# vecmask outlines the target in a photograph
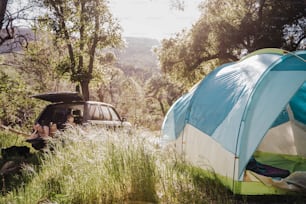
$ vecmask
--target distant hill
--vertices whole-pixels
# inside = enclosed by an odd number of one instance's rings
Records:
[[[158,69],[158,62],[156,54],[153,52],[153,48],[157,46],[159,46],[160,42],[158,40],[154,39],[147,38],[133,37],[126,37],[125,39],[126,43],[126,47],[124,49],[120,50],[116,49],[115,52],[118,61],[117,66],[122,67],[133,67],[136,69]]]
[[[155,72],[159,70],[157,56],[153,51],[154,47],[159,46],[160,42],[155,39],[135,37],[126,37],[124,39],[126,43],[124,48],[120,49],[112,49],[116,56],[117,60],[116,66],[124,71],[126,75],[133,76],[141,76],[147,78]],[[19,44],[19,40],[24,40],[25,38],[27,42],[33,41],[35,39],[35,35],[31,29],[21,28],[17,28],[15,34],[15,35],[19,36],[23,36],[24,38],[15,39],[9,40],[3,44],[0,48],[0,54],[12,52],[21,51],[22,49],[21,44]],[[5,36],[5,30],[0,31],[0,36]],[[25,43],[25,41],[22,42]]]
[[[10,39],[5,42],[0,47],[0,54],[6,53],[15,52],[22,50],[22,47],[24,47],[28,44],[26,43],[34,40],[35,35],[32,31],[31,29],[25,28],[15,28],[14,34],[15,38],[14,39]],[[0,35],[1,37],[5,37],[7,34],[5,29],[4,29],[0,31]]]

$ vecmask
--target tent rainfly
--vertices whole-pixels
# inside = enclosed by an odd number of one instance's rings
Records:
[[[290,52],[274,48],[255,51],[239,61],[222,65],[214,70],[196,85],[187,93],[179,98],[168,111],[162,126],[162,138],[168,144],[172,144],[177,151],[185,156],[187,161],[207,171],[213,171],[226,187],[236,194],[254,195],[265,194],[280,194],[295,193],[306,189],[306,60],[306,51]]]

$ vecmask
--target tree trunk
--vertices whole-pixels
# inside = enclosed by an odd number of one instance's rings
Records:
[[[104,101],[104,92],[105,92],[102,87],[102,85],[100,85],[100,87],[98,91],[97,92],[99,99],[99,101]]]
[[[166,114],[166,112],[163,104],[162,101],[158,99],[160,106],[163,116],[167,115]]]
[[[84,80],[80,82],[82,91],[82,93],[84,100],[89,100],[89,80]]]
[[[8,0],[1,0],[0,3],[0,29],[2,29],[4,19],[7,5]]]

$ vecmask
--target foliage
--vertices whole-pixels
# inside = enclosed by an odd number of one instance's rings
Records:
[[[125,80],[127,80],[127,78],[126,78],[121,70],[115,67],[110,64],[109,66],[98,66],[96,70],[95,75],[97,76],[95,82],[94,80],[93,85],[94,87],[97,83],[98,88],[97,93],[98,93],[98,97],[100,101],[104,101],[110,103],[118,103],[118,100],[120,100],[120,96],[118,96],[122,90],[122,85]]]
[[[152,76],[160,71],[155,67],[146,67],[146,59],[149,58],[151,46],[155,41],[145,39],[141,39],[139,44],[134,37],[133,40],[128,42],[133,52],[132,56],[138,56],[138,65],[143,67],[135,67],[131,65],[126,65],[127,61],[121,58],[115,63],[116,56],[109,52],[102,52],[97,59],[100,63],[95,63],[95,68],[93,72],[93,79],[90,85],[91,96],[89,100],[94,100],[106,102],[114,105],[121,115],[134,125],[138,126],[153,127],[156,129],[160,128],[162,117],[159,104],[147,107],[145,96],[145,82]],[[69,91],[75,90],[76,84],[71,83],[68,74],[62,73],[65,68],[65,64],[69,64],[65,55],[66,51],[63,47],[52,44],[52,36],[47,32],[39,31],[39,27],[35,27],[36,36],[34,41],[29,42],[28,48],[22,52],[6,55],[3,59],[2,69],[11,72],[10,77],[15,78],[19,73],[20,79],[26,85],[28,90],[31,90],[31,94],[46,92]],[[138,46],[145,46],[146,49],[142,49],[141,53],[137,53]],[[128,58],[129,55],[126,49],[121,52],[124,53],[124,58]],[[156,115],[154,123],[150,117]],[[155,58],[152,57],[149,64],[153,63]],[[32,117],[27,123],[31,123],[34,121]],[[40,106],[35,110],[39,110]],[[151,113],[147,116],[147,112]],[[37,99],[36,102],[41,102]]]
[[[256,0],[231,1],[219,0],[204,1],[201,5],[202,14],[200,19],[195,23],[190,31],[185,31],[172,38],[168,39],[162,41],[162,45],[158,52],[159,59],[161,64],[162,71],[170,76],[177,81],[183,81],[189,87],[207,74],[207,70],[211,70],[214,65],[236,60],[245,54],[261,48],[270,47],[283,48],[291,50],[303,49],[305,36],[305,2],[297,0],[291,1],[263,0],[260,1]]]
[[[129,76],[126,76],[122,70],[112,65],[107,66],[99,66],[96,70],[95,74],[97,75],[96,80],[93,80],[91,89],[95,94],[91,95],[93,99],[102,101],[113,104],[121,114],[136,126],[148,127],[155,130],[160,128],[162,120],[171,104],[174,102],[183,91],[182,86],[171,82],[169,78],[162,76],[158,73],[156,73],[146,80],[142,81],[137,74]]]
[[[102,101],[114,105],[123,117],[128,118],[128,120],[134,124],[139,123],[137,116],[141,116],[144,109],[145,109],[143,101],[144,96],[143,89],[139,83],[132,77],[125,75],[122,70],[118,68],[111,64],[107,66],[98,66],[95,72],[96,78],[92,81],[91,88],[93,93],[91,97],[94,100]]]
[[[115,46],[121,43],[120,27],[114,19],[109,11],[106,1],[94,0],[87,1],[81,0],[74,1],[70,0],[61,1],[51,0],[43,0],[41,4],[50,11],[43,19],[46,19],[48,27],[52,30],[57,44],[61,45],[62,43],[67,47],[66,58],[69,60],[65,60],[61,70],[70,74],[72,82],[79,82],[81,86],[83,96],[87,101],[89,98],[89,84],[93,76],[94,63],[96,62],[97,49],[102,49],[111,46]]]
[[[173,81],[181,83],[185,85],[184,88],[186,89],[192,86],[196,82],[200,80],[203,76],[203,72],[202,69],[195,69],[201,62],[196,59],[196,55],[200,55],[199,51],[196,53],[192,53],[189,34],[185,32],[180,33],[175,36],[169,39],[164,39],[162,42],[161,48],[156,50],[161,65],[161,69],[164,74],[170,77]]]
[[[177,83],[172,83],[168,76],[163,76],[159,74],[153,76],[147,81],[146,86],[146,98],[148,102],[146,106],[150,108],[148,109],[153,112],[156,112],[152,106],[154,104],[158,104],[159,106],[158,110],[160,111],[163,117],[166,115],[167,111],[177,98],[182,94],[183,90],[182,85]],[[152,117],[152,113],[149,113],[150,117]]]
[[[15,54],[11,57],[5,60],[21,74],[19,75],[28,76],[22,79],[34,90],[39,93],[44,92],[52,92],[65,90],[68,91],[75,89],[74,85],[69,81],[69,77],[60,71],[62,65],[65,59],[63,56],[64,48],[53,45],[51,36],[46,33],[39,33],[39,39],[31,42],[29,42],[27,49],[24,50],[23,54]]]
[[[32,123],[37,113],[37,108],[39,108],[38,104],[33,100],[29,97],[33,93],[20,77],[20,76],[11,77],[3,71],[0,71],[0,104],[2,108],[0,110],[0,120],[2,124],[14,126],[18,125],[24,127],[29,127]]]

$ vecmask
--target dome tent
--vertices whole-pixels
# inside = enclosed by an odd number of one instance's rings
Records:
[[[187,160],[200,167],[213,170],[232,191],[238,194],[279,194],[286,193],[287,189],[278,188],[273,185],[262,186],[262,182],[246,182],[247,173],[246,168],[253,155],[267,154],[263,158],[275,158],[276,154],[279,159],[289,155],[296,160],[303,161],[301,165],[296,169],[282,161],[282,167],[291,171],[306,171],[306,64],[306,51],[289,52],[278,49],[263,49],[252,53],[237,62],[225,64],[215,69],[187,93],[177,100],[168,111],[162,126],[162,135],[163,139],[175,145],[176,150],[185,154]]]

